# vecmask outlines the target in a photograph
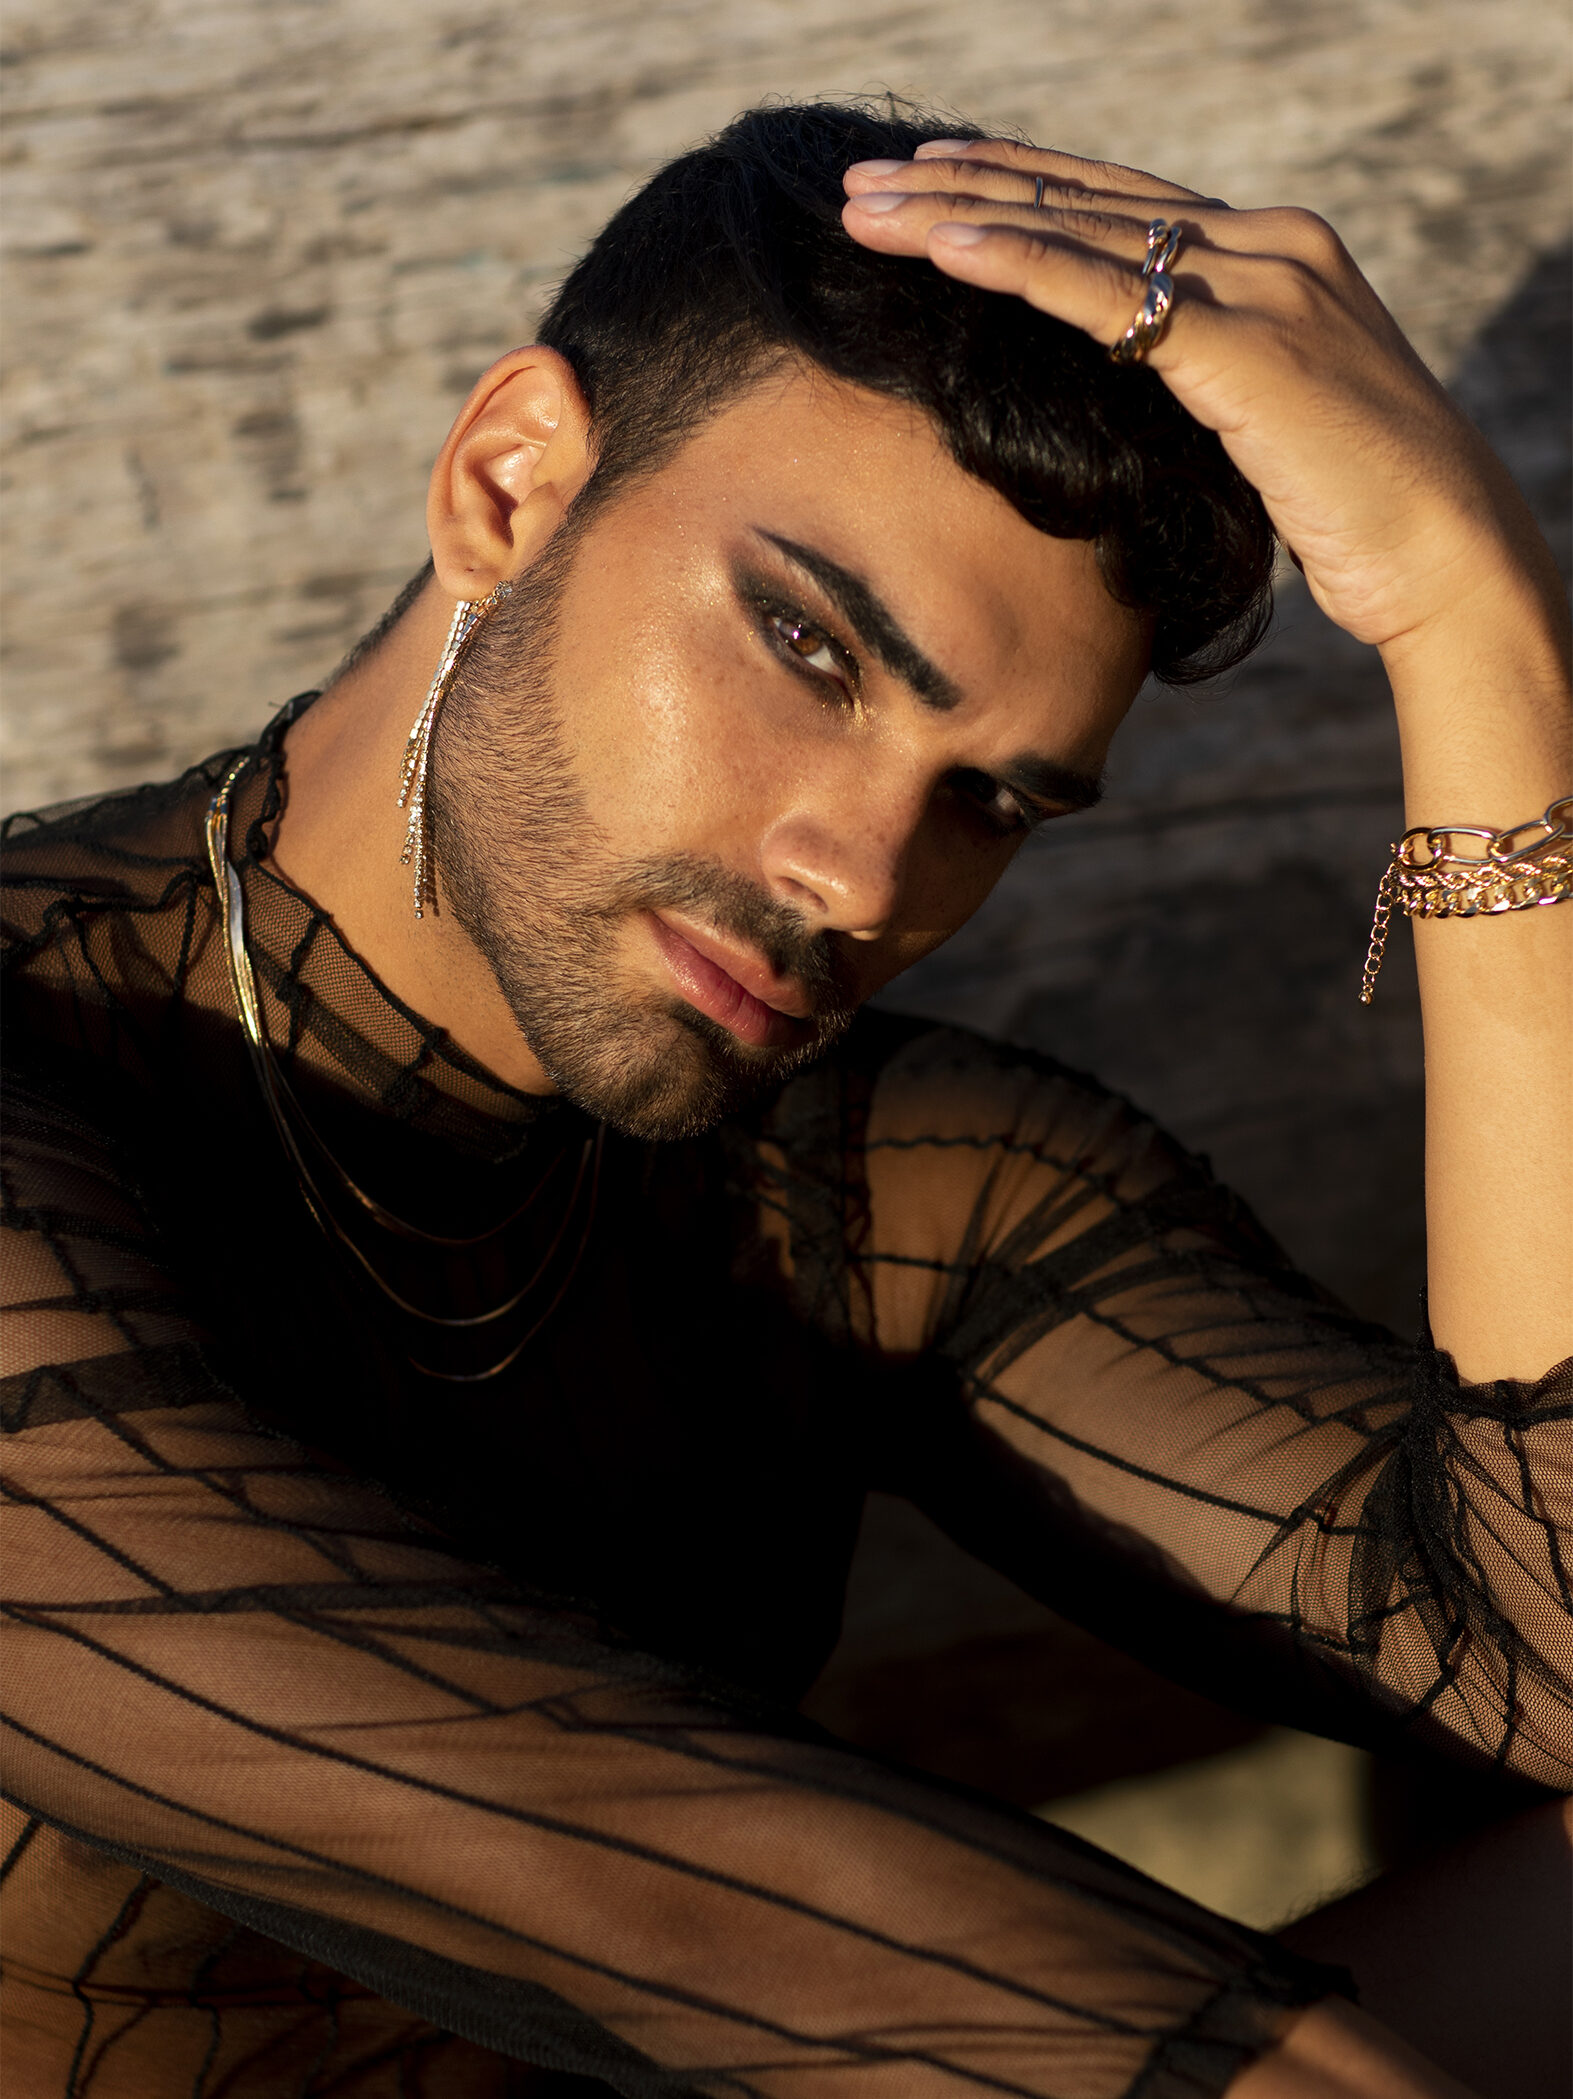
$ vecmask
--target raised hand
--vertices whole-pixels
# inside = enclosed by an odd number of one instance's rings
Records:
[[[1172,313],[1148,362],[1192,415],[1215,432],[1256,489],[1324,611],[1356,637],[1384,648],[1456,613],[1462,596],[1499,579],[1504,566],[1527,566],[1543,589],[1554,586],[1543,542],[1503,468],[1422,363],[1330,227],[1312,212],[1295,209],[1238,210],[1146,173],[1006,141],[930,143],[911,161],[858,163],[848,170],[844,225],[859,243],[888,253],[924,255],[949,275],[1021,299],[1113,346],[1142,306],[1149,225],[1160,218],[1181,229]]]
[[[1142,309],[1149,228],[1160,218],[1181,231],[1168,324],[1147,357],[1156,375],[1221,442],[1260,495],[1320,605],[1340,626],[1381,650],[1398,712],[1409,824],[1527,825],[1573,784],[1566,599],[1550,553],[1508,475],[1415,354],[1330,227],[1303,209],[1239,210],[1141,172],[1008,142],[930,142],[912,162],[865,162],[847,170],[844,225],[860,243],[891,254],[925,255],[948,275],[1021,299],[1113,346]],[[1573,1013],[1573,909],[1529,909],[1498,918],[1414,922],[1426,1032],[1428,1263],[1432,1328],[1468,1377],[1537,1376],[1573,1345],[1566,1278],[1573,1273],[1573,1099],[1568,1022]],[[1479,1230],[1481,1219],[1512,1216],[1513,1234]]]

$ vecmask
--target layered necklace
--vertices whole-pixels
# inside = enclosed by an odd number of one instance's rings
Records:
[[[239,1020],[260,1090],[307,1207],[325,1237],[393,1310],[437,1338],[443,1333],[483,1340],[495,1330],[503,1351],[480,1369],[454,1370],[435,1366],[407,1347],[404,1352],[412,1369],[422,1376],[454,1383],[482,1383],[505,1372],[544,1328],[568,1292],[588,1247],[597,1204],[606,1125],[600,1124],[579,1150],[565,1206],[532,1270],[497,1301],[470,1315],[454,1316],[421,1306],[388,1278],[350,1223],[352,1219],[373,1241],[380,1233],[398,1249],[424,1250],[432,1260],[502,1251],[504,1234],[530,1212],[571,1155],[567,1149],[555,1159],[522,1202],[504,1217],[475,1234],[455,1236],[429,1231],[396,1214],[360,1186],[334,1155],[302,1106],[272,1050],[247,940],[244,888],[228,849],[232,791],[252,759],[249,753],[231,768],[207,812],[206,845],[217,898],[221,934]]]

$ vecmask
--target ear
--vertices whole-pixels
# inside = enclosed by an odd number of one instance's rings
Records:
[[[455,421],[431,474],[426,521],[439,588],[450,598],[477,599],[524,570],[546,542],[593,469],[587,404],[570,365],[558,353],[538,345],[512,351],[481,376]]]

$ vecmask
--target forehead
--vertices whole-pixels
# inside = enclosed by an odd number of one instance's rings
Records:
[[[770,374],[702,425],[630,504],[659,526],[674,554],[769,532],[813,548],[864,577],[930,655],[965,686],[1083,675],[1139,683],[1145,664],[1150,624],[1109,596],[1089,542],[1053,538],[1037,530],[999,493],[959,467],[927,416],[909,404],[795,364]]]

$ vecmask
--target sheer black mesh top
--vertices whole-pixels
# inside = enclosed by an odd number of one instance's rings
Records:
[[[307,1206],[238,1029],[201,832],[224,758],[175,782],[10,827],[9,1105],[4,1190],[9,1299],[6,1788],[12,1814],[8,2076],[38,2095],[734,2094],[790,2099],[1115,2098],[1212,2094],[1337,1979],[1025,1814],[847,1749],[793,1711],[831,1648],[864,1494],[896,1491],[1036,1596],[1217,1699],[1358,1742],[1407,1741],[1554,1785],[1573,1782],[1567,1525],[1573,1364],[1534,1384],[1459,1385],[1445,1359],[1361,1323],[1295,1271],[1236,1200],[1129,1104],[1037,1055],[876,1015],[751,1117],[695,1142],[647,1147],[501,1085],[385,992],[266,855],[283,754],[271,731],[236,787],[234,849],[268,1033],[298,1109],[366,1192],[435,1239],[386,1243],[382,1288]]]

